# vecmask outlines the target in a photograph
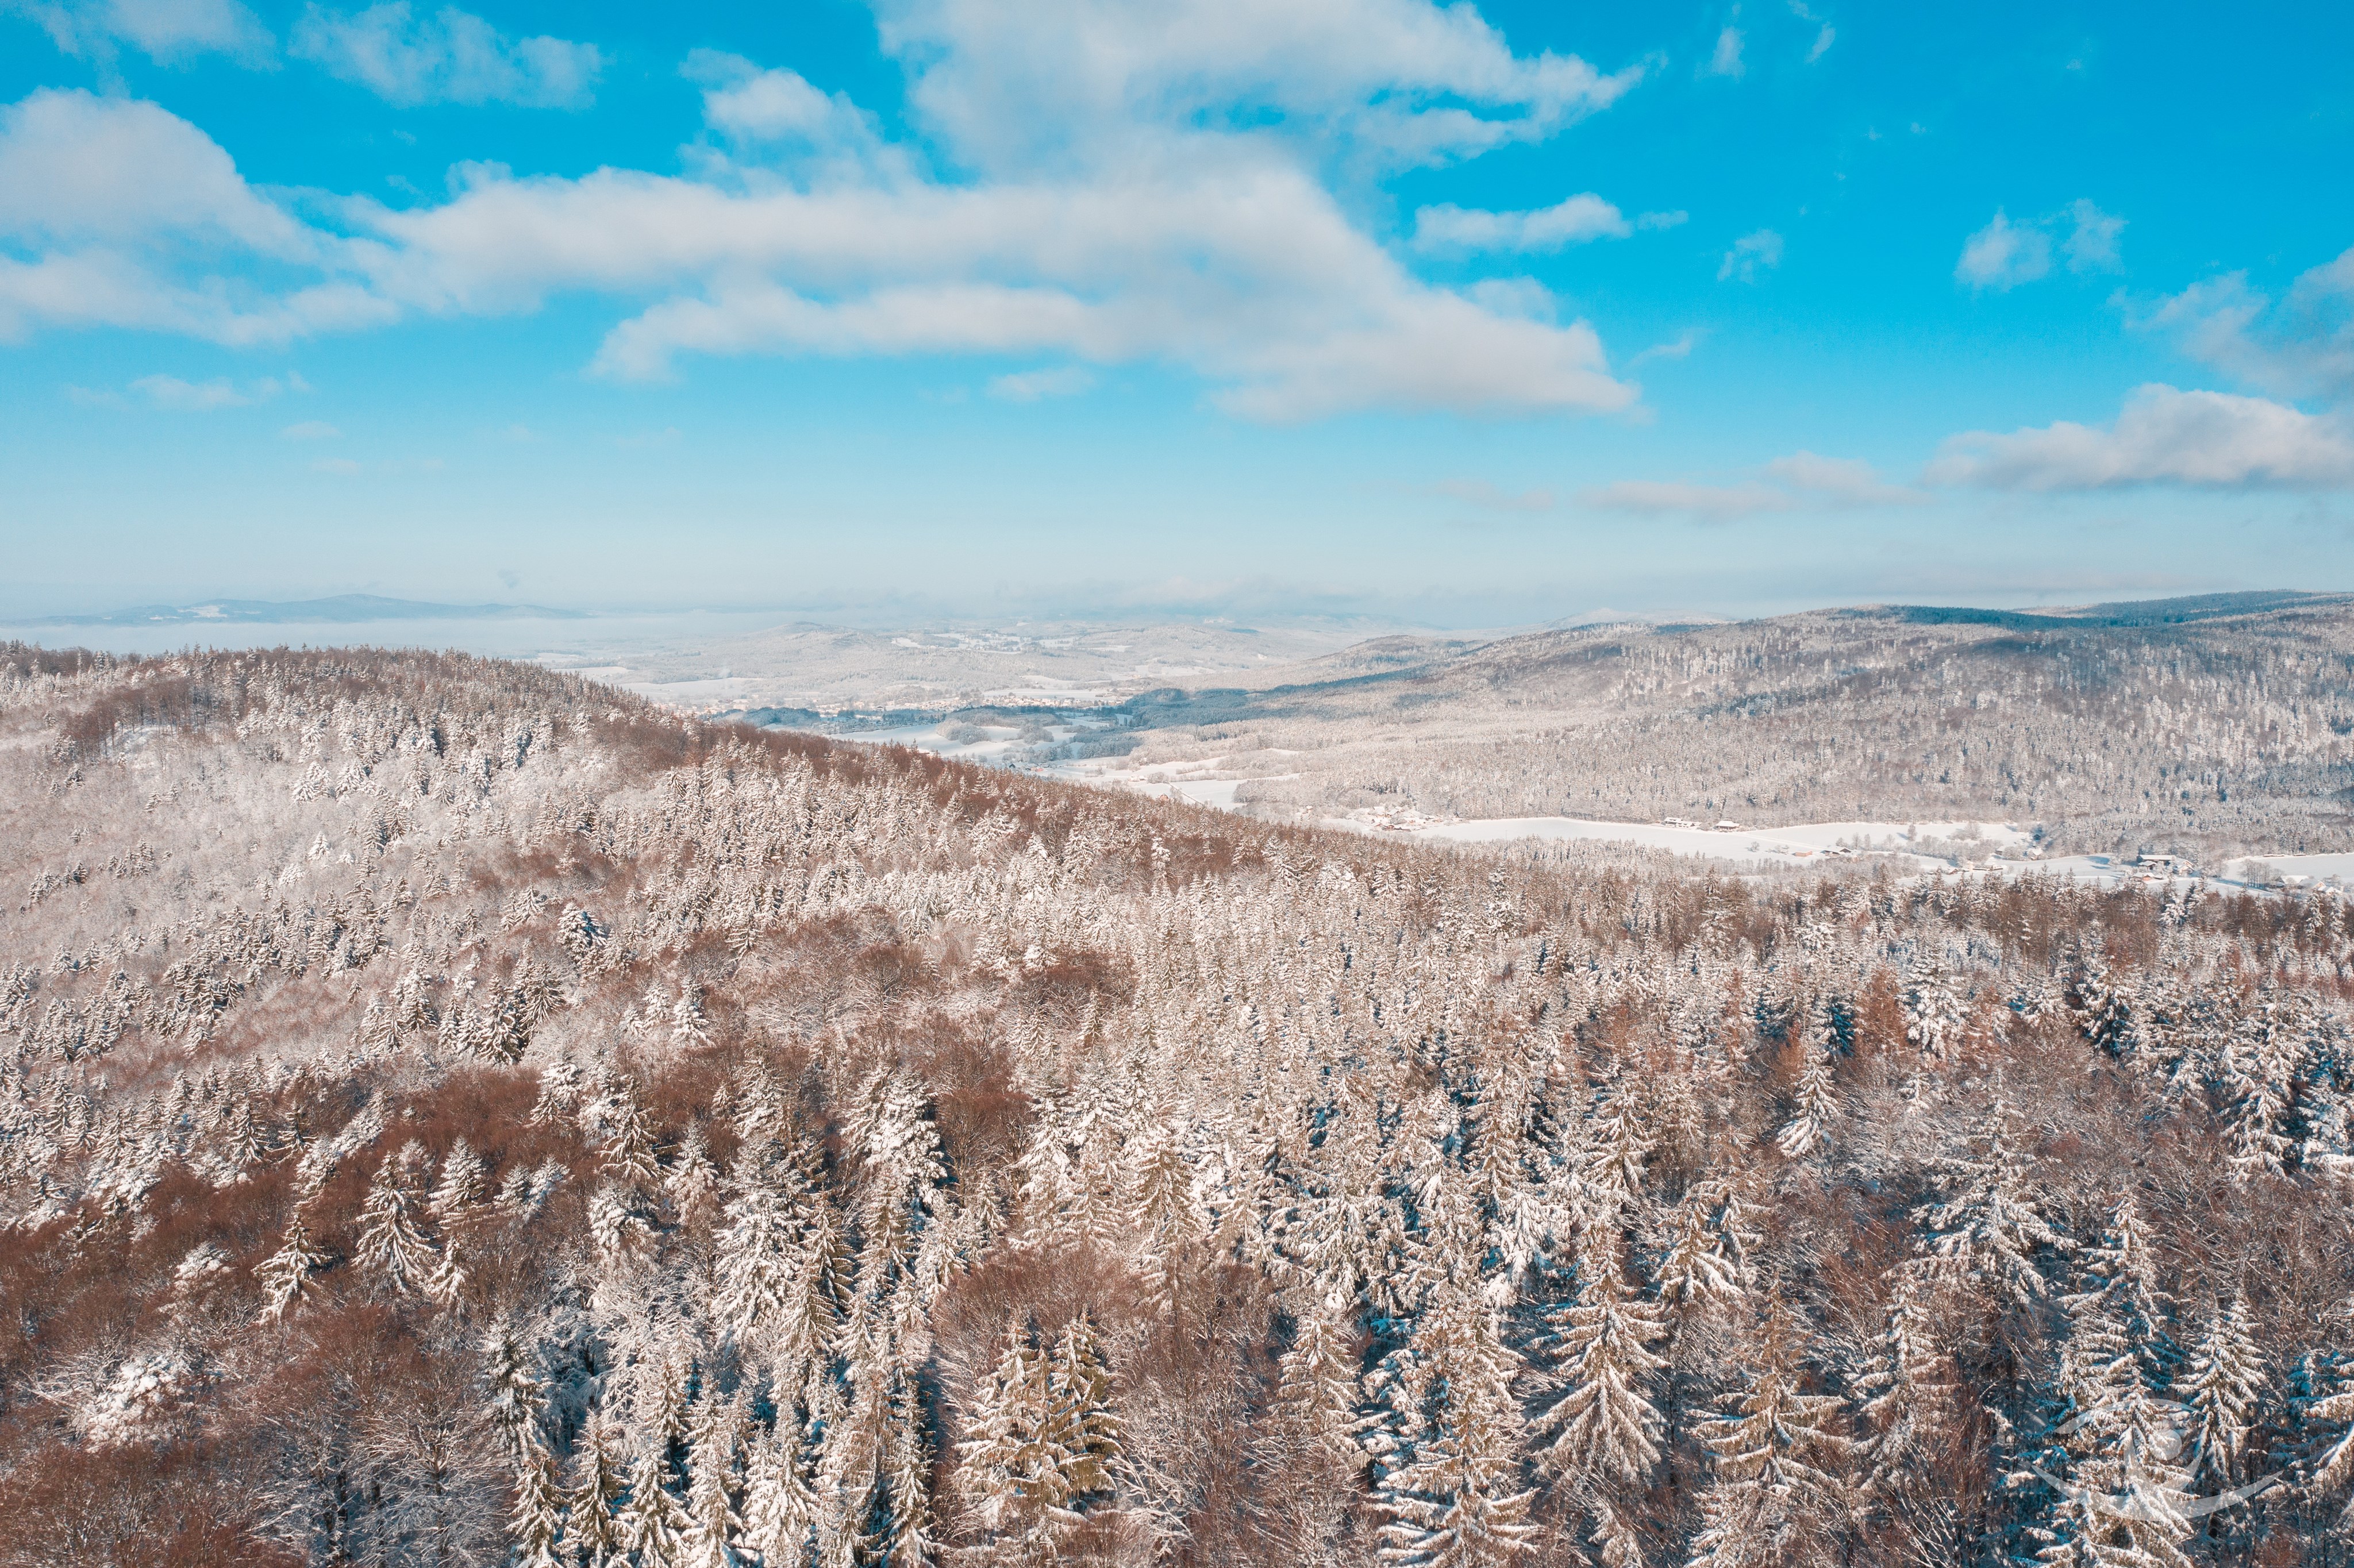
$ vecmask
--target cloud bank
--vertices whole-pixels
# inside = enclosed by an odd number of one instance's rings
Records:
[[[705,129],[677,175],[608,167],[578,178],[517,177],[498,167],[461,168],[448,199],[403,208],[359,196],[292,207],[250,186],[205,132],[154,104],[45,90],[0,111],[0,334],[87,325],[139,326],[239,345],[378,325],[407,316],[521,313],[565,292],[631,300],[592,358],[595,373],[625,379],[667,377],[695,355],[1002,355],[1087,366],[1158,363],[1199,376],[1216,407],[1254,420],[1298,420],[1368,408],[1500,414],[1607,412],[1634,402],[1590,324],[1555,320],[1552,297],[1532,281],[1457,290],[1425,281],[1348,216],[1321,164],[1336,143],[1381,172],[1441,164],[1550,136],[1632,90],[1641,69],[1606,73],[1572,56],[1518,54],[1470,8],[1401,0],[1125,4],[1119,0],[907,0],[879,9],[884,45],[906,66],[915,140],[895,140],[850,99],[741,58],[698,50],[685,70],[704,89]],[[603,62],[592,46],[505,36],[455,8],[422,15],[398,0],[350,14],[312,6],[293,31],[291,50],[396,102],[585,103]],[[1589,195],[1531,214],[1431,210],[1431,233],[1449,244],[1538,249],[1628,231],[1618,209]]]
[[[2029,492],[2089,491],[2165,482],[2207,488],[2336,488],[2354,483],[2354,433],[2344,418],[2311,414],[2268,399],[2151,384],[2131,393],[2115,423],[2105,429],[2066,421],[2003,434],[1976,430],[1949,438],[1924,474],[1930,482]]]

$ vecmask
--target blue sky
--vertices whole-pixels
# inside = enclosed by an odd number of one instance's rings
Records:
[[[753,7],[282,5],[228,0],[0,1],[0,614],[351,591],[586,606],[796,606],[853,613],[1367,611],[1469,626],[1612,609],[1741,614],[1853,600],[2050,603],[2240,587],[2354,587],[2354,24],[2340,8],[2140,6],[1432,6],[1411,0],[894,0]]]

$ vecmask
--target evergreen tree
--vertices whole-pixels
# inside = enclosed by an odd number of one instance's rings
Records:
[[[2112,1056],[2122,1057],[2132,1052],[2138,1044],[2130,992],[2115,984],[2096,936],[2085,941],[2067,993],[2070,1012],[2081,1034],[2095,1048]]]
[[[516,1497],[510,1525],[515,1568],[562,1568],[564,1559],[557,1553],[566,1498],[554,1455],[541,1446],[524,1457],[517,1470]]]
[[[664,1180],[664,1187],[673,1209],[681,1215],[692,1214],[716,1190],[718,1181],[701,1118],[690,1123],[673,1156],[672,1167]]]
[[[2192,1480],[2208,1479],[2219,1489],[2229,1489],[2239,1482],[2249,1436],[2260,1414],[2266,1381],[2263,1356],[2252,1335],[2244,1293],[2235,1292],[2229,1305],[2215,1314],[2190,1360],[2180,1398],[2191,1414],[2190,1466]]]
[[[1055,1420],[1048,1358],[1034,1347],[1028,1328],[1018,1318],[1010,1322],[1005,1345],[994,1368],[975,1385],[965,1425],[968,1436],[959,1446],[960,1479],[967,1503],[984,1531],[1015,1532],[1042,1527],[1053,1514],[1064,1512],[1072,1493],[1071,1473],[1078,1458],[1065,1443],[1066,1427]]]
[[[743,1527],[735,1507],[738,1478],[737,1469],[743,1414],[734,1402],[722,1400],[708,1389],[697,1405],[689,1434],[688,1486],[681,1561],[684,1568],[737,1568],[740,1560],[735,1549]]]
[[[1826,1146],[1843,1111],[1833,1076],[1838,1044],[1838,1033],[1826,1001],[1819,998],[1811,1009],[1806,1037],[1810,1051],[1796,1087],[1792,1117],[1776,1136],[1776,1144],[1787,1156],[1802,1159]]]
[[[756,1438],[748,1463],[748,1481],[743,1508],[743,1544],[758,1556],[764,1568],[801,1568],[810,1559],[822,1507],[808,1474],[798,1411],[789,1404],[779,1411],[775,1428]]]
[[[796,1194],[786,1186],[791,1169],[758,1154],[739,1160],[716,1241],[714,1314],[737,1339],[748,1340],[779,1320],[790,1302],[796,1280],[806,1263],[802,1243],[807,1219]]]
[[[1530,1549],[1535,1530],[1525,1519],[1533,1492],[1522,1487],[1523,1425],[1510,1390],[1519,1363],[1501,1340],[1495,1314],[1468,1289],[1451,1287],[1438,1292],[1416,1325],[1397,1404],[1405,1416],[1398,1445],[1381,1457],[1373,1504],[1388,1520],[1379,1531],[1383,1561],[1422,1568],[1468,1568],[1497,1563]]]
[[[1639,1483],[1658,1462],[1661,1416],[1649,1393],[1649,1383],[1666,1361],[1649,1348],[1667,1332],[1658,1309],[1643,1300],[1625,1277],[1623,1249],[1615,1234],[1601,1234],[1590,1241],[1581,1268],[1583,1278],[1574,1304],[1549,1314],[1551,1328],[1539,1345],[1554,1365],[1544,1384],[1561,1392],[1537,1424],[1537,1431],[1554,1435],[1541,1453],[1547,1468],[1575,1481],[1596,1480],[1614,1488]]]
[[[1120,1452],[1120,1428],[1114,1410],[1110,1377],[1098,1336],[1088,1315],[1083,1311],[1069,1319],[1048,1356],[1049,1426],[1058,1446],[1070,1456],[1065,1471],[1070,1496],[1074,1499],[1106,1489]]]
[[[694,1522],[672,1488],[673,1471],[666,1453],[651,1451],[641,1453],[630,1467],[630,1500],[621,1519],[624,1548],[640,1568],[684,1568],[685,1534]]]
[[[2112,1301],[2125,1330],[2142,1354],[2144,1376],[2156,1386],[2171,1377],[2178,1351],[2167,1326],[2172,1304],[2162,1286],[2136,1196],[2130,1189],[2120,1195],[2102,1239],[2084,1254],[2084,1291],[2063,1298],[2062,1304],[2073,1314],[2082,1315],[2095,1295]]]
[[[1872,1341],[1855,1383],[1865,1429],[1860,1445],[1866,1496],[1882,1499],[1915,1486],[1929,1457],[1939,1450],[1958,1419],[1959,1378],[1952,1356],[1940,1341],[1932,1309],[1932,1271],[1917,1259],[1890,1271],[1893,1284],[1884,1328]]]
[[[902,1370],[895,1375],[884,1453],[882,1478],[888,1512],[885,1561],[889,1568],[927,1568],[935,1562],[940,1546],[935,1537],[931,1502],[931,1450],[925,1433],[926,1414],[917,1381]]]
[[[298,1211],[291,1216],[280,1248],[255,1269],[263,1288],[264,1301],[260,1320],[278,1322],[310,1292],[310,1278],[331,1256],[313,1242]]]
[[[423,1158],[422,1147],[412,1141],[398,1154],[381,1161],[364,1202],[358,1245],[360,1261],[377,1273],[395,1294],[421,1291],[434,1270],[436,1251],[419,1227],[416,1216],[421,1202],[414,1172]]]
[[[2047,1221],[2028,1159],[2018,1144],[2009,1105],[1998,1095],[1967,1150],[1938,1160],[1932,1169],[1945,1194],[1944,1202],[1925,1206],[1919,1216],[1928,1230],[1927,1247],[2005,1303],[2022,1308],[2046,1296],[2050,1287],[2036,1257],[2040,1251],[2064,1251],[2071,1244]]]
[[[2123,1321],[2118,1299],[2094,1293],[2073,1315],[2055,1383],[2064,1415],[2054,1454],[2059,1475],[2037,1467],[2038,1473],[2059,1495],[2050,1523],[2031,1532],[2046,1543],[2038,1556],[2056,1568],[2189,1568],[2179,1547],[2191,1530],[2183,1512],[2183,1410],[2152,1393],[2143,1370],[2143,1358]]]
[[[1361,1460],[1352,1432],[1353,1415],[1359,1394],[1359,1375],[1346,1330],[1330,1308],[1306,1311],[1297,1321],[1292,1342],[1280,1358],[1274,1405],[1286,1424],[1344,1462],[1354,1465]]]
[[[1904,1000],[1906,1037],[1926,1058],[1940,1059],[1951,1056],[1958,1048],[1967,1029],[1967,1016],[1961,999],[1941,962],[1925,950],[1917,953],[1907,972]]]
[[[1806,1392],[1788,1321],[1778,1307],[1768,1311],[1754,1349],[1745,1385],[1728,1398],[1723,1414],[1702,1423],[1699,1433],[1712,1458],[1712,1480],[1702,1498],[1702,1527],[1694,1541],[1691,1568],[1806,1568],[1841,1561],[1838,1544],[1847,1512],[1846,1488],[1833,1469],[1850,1446],[1838,1429],[1837,1398]]]
[[[472,1206],[480,1202],[485,1190],[486,1164],[462,1137],[454,1140],[443,1160],[440,1179],[426,1204],[434,1222],[445,1236],[465,1223]]]
[[[566,1494],[566,1540],[568,1558],[575,1568],[610,1568],[620,1561],[625,1551],[624,1514],[626,1510],[627,1479],[613,1431],[601,1413],[592,1414],[577,1444],[574,1456],[574,1483]]]
[[[602,1103],[604,1126],[599,1142],[599,1169],[606,1177],[618,1184],[642,1192],[651,1190],[660,1174],[655,1160],[653,1131],[642,1105],[624,1081],[619,1081]]]
[[[2303,1404],[2303,1423],[2317,1438],[2306,1463],[2305,1492],[2317,1501],[2332,1499],[2354,1484],[2354,1359],[2334,1351],[2307,1358],[2308,1377],[2312,1384]],[[2354,1502],[2348,1503],[2340,1518],[2354,1519]]]
[[[538,1424],[545,1385],[538,1372],[538,1359],[512,1319],[503,1318],[485,1334],[482,1345],[490,1395],[486,1414],[512,1462],[522,1467],[546,1446]]]

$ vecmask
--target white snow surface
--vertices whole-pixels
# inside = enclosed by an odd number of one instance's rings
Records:
[[[2156,890],[2201,880],[2212,885],[2299,889],[2354,883],[2354,854],[2250,856],[2191,869],[2145,866],[2130,859],[2103,855],[2037,857],[2033,824],[1950,820],[1832,821],[1760,828],[1691,823],[1635,822],[1554,816],[1472,820],[1433,819],[1414,811],[1373,811],[1320,820],[1321,827],[1409,841],[1474,843],[1583,840],[1625,843],[1760,871],[1872,862],[1909,874],[2044,874],[2106,886],[2138,885]],[[1123,758],[1103,758],[1023,765],[1015,754],[1034,745],[1011,726],[972,726],[975,737],[953,742],[942,735],[946,723],[923,723],[850,734],[840,738],[913,747],[938,754],[1225,810],[1244,809],[1237,793],[1245,784],[1297,777],[1294,773],[1235,772],[1236,757],[1216,756],[1140,766]],[[1063,711],[1046,729],[1056,743],[1104,727],[1092,715]],[[1259,749],[1244,755],[1269,760],[1290,752]]]

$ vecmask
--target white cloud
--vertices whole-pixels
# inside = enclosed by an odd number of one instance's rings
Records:
[[[1687,329],[1672,340],[1649,346],[1639,352],[1628,362],[1630,368],[1655,359],[1681,360],[1688,357],[1699,341],[1700,334],[1696,329]]]
[[[883,43],[915,71],[910,99],[917,112],[978,166],[990,171],[1129,159],[1172,134],[1228,132],[1287,135],[1401,167],[1439,163],[1543,137],[1613,102],[1642,79],[1641,65],[1606,75],[1575,56],[1522,56],[1469,5],[1435,5],[1425,0],[884,0],[877,7]]]
[[[1707,522],[1725,522],[1769,512],[1788,511],[1798,503],[1787,491],[1758,482],[1723,486],[1666,482],[1621,481],[1580,493],[1579,500],[1587,506],[1649,516],[1682,515]]]
[[[133,380],[129,386],[152,406],[161,409],[198,412],[244,406],[275,397],[282,388],[275,379],[265,378],[240,388],[223,376],[195,384],[168,375],[153,375]]]
[[[365,86],[395,105],[507,103],[525,107],[578,108],[588,103],[603,62],[596,46],[544,36],[510,39],[481,17],[447,5],[429,18],[415,17],[407,0],[391,0],[349,15],[310,5],[290,37],[289,53],[317,64],[341,79]]]
[[[306,420],[287,426],[280,432],[282,439],[303,441],[341,439],[342,433],[339,429],[326,421]]]
[[[2053,232],[2064,225],[2067,231],[2059,245],[2071,271],[2080,274],[2123,270],[2117,242],[2126,220],[2104,211],[2089,199],[2080,198],[2062,210],[2024,224],[2013,224],[2000,208],[1987,227],[1967,237],[1956,268],[1956,278],[1974,289],[2005,291],[2048,275],[2051,268]]]
[[[87,91],[44,89],[0,110],[0,237],[56,242],[147,240],[167,236],[293,259],[313,248],[307,229],[248,187],[227,154],[200,131],[151,102],[102,99]]]
[[[178,64],[206,54],[225,54],[251,64],[267,64],[275,41],[269,31],[239,0],[0,0],[0,15],[16,14],[40,25],[61,51],[80,58],[111,58],[120,47],[126,44],[165,64]]]
[[[2067,209],[2066,216],[2073,227],[2062,245],[2070,270],[2079,273],[2121,270],[2122,266],[2117,239],[2127,220],[2103,211],[2088,199],[2079,198]]]
[[[1720,32],[1704,74],[1738,79],[1745,74],[1744,56],[1744,37],[1740,29],[1727,25]]]
[[[1931,499],[1921,492],[1882,482],[1865,461],[1826,458],[1805,450],[1767,462],[1764,473],[1796,491],[1840,505],[1861,506],[1923,503]]]
[[[1504,491],[1488,482],[1477,480],[1450,480],[1441,482],[1430,487],[1434,493],[1484,510],[1514,513],[1540,513],[1552,510],[1557,504],[1553,492],[1539,488],[1516,493]]]
[[[2251,287],[2243,272],[2200,282],[2167,300],[2138,324],[2169,329],[2179,336],[2186,352],[2253,386],[2280,394],[2342,399],[2354,396],[2354,248],[2297,277],[2281,302]]]
[[[705,123],[723,137],[769,158],[792,158],[804,180],[871,178],[891,180],[913,177],[913,165],[905,150],[889,145],[875,120],[842,93],[826,94],[791,69],[764,69],[744,58],[708,48],[691,51],[681,73],[704,87]]]
[[[365,196],[322,203],[337,228],[311,227],[251,188],[204,133],[153,105],[82,101],[92,122],[179,159],[181,174],[139,183],[154,159],[113,158],[97,182],[58,174],[90,137],[56,137],[22,215],[5,201],[16,144],[0,133],[0,221],[27,238],[24,257],[0,252],[0,333],[108,322],[249,344],[374,324],[403,315],[525,312],[567,291],[631,299],[638,313],[608,332],[592,368],[613,376],[663,376],[687,354],[1012,355],[1097,366],[1153,362],[1201,376],[1214,403],[1247,418],[1296,419],[1372,407],[1485,413],[1615,411],[1634,402],[1585,322],[1555,320],[1557,302],[1533,280],[1490,280],[1458,291],[1424,281],[1350,217],[1323,166],[1338,136],[1384,169],[1441,161],[1545,135],[1610,103],[1639,79],[1640,67],[1606,75],[1573,57],[1517,55],[1470,7],[1410,0],[887,0],[880,26],[908,72],[908,101],[932,144],[892,141],[847,98],[736,57],[702,52],[685,69],[704,87],[706,133],[677,176],[607,168],[576,179],[515,176],[496,165],[461,165],[448,198],[397,210]],[[573,100],[596,61],[537,70],[526,48],[449,9],[426,21],[394,4],[347,16],[313,8],[298,30],[301,48],[394,98]],[[1561,243],[1593,213],[1573,203],[1510,225],[1516,238]]]
[[[28,260],[0,252],[0,341],[18,337],[38,325],[131,327],[171,332],[231,344],[280,342],[306,333],[383,322],[398,313],[392,305],[351,279],[324,279],[276,293],[244,280],[255,262],[321,266],[343,243],[305,226],[247,186],[226,153],[195,127],[151,103],[104,99],[79,90],[42,90],[0,110],[0,236],[34,252]]]
[[[1627,238],[1634,229],[1616,206],[1589,192],[1572,196],[1553,207],[1531,211],[1495,211],[1462,208],[1449,204],[1424,207],[1416,212],[1414,243],[1418,249],[1549,250],[1606,238]]]
[[[2050,267],[2050,239],[2039,228],[2013,226],[1999,208],[1988,225],[1967,238],[1956,268],[1956,278],[1975,289],[2006,291],[2020,283],[2045,276]]]
[[[1006,401],[1029,402],[1079,395],[1094,387],[1095,376],[1081,366],[1064,366],[1003,375],[991,379],[988,385],[989,395]]]
[[[1836,39],[1836,29],[1828,23],[1820,25],[1818,34],[1806,57],[1806,63],[1810,65],[1819,61],[1832,46]]]
[[[1862,461],[1828,458],[1804,450],[1766,462],[1755,477],[1734,484],[1708,484],[1674,482],[1621,481],[1583,492],[1578,499],[1587,506],[1649,516],[1680,515],[1703,522],[1727,522],[1759,514],[1816,509],[1844,509],[1919,504],[1932,499],[1918,491],[1886,483]]]
[[[577,181],[484,179],[440,207],[406,212],[357,204],[353,212],[388,243],[385,287],[424,309],[527,309],[550,290],[688,287],[614,329],[597,357],[600,371],[631,378],[665,376],[678,353],[1059,354],[1100,364],[1151,359],[1182,365],[1223,384],[1220,405],[1256,418],[1299,418],[1362,407],[1602,410],[1626,407],[1634,392],[1610,376],[1598,338],[1584,323],[1558,326],[1528,314],[1525,284],[1515,313],[1419,281],[1345,218],[1326,190],[1287,161],[1230,157],[1150,181],[728,191],[689,181],[603,170]]]
[[[1778,266],[1784,250],[1784,237],[1770,228],[1764,228],[1738,238],[1723,258],[1717,276],[1719,281],[1736,280],[1744,282],[1755,282],[1761,272]]]
[[[2082,491],[2146,484],[2238,488],[2339,488],[2354,483],[2354,434],[2345,418],[2314,415],[2266,399],[2151,384],[2131,393],[2113,427],[2105,429],[2068,422],[2002,434],[1974,430],[1949,438],[1924,474],[1931,482],[2037,492]]]

